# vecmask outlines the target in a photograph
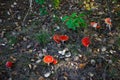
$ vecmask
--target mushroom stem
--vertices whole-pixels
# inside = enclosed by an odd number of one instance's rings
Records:
[[[111,30],[111,25],[108,25],[110,32]]]

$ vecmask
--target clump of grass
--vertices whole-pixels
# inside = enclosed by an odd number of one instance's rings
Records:
[[[50,40],[50,34],[49,36],[48,32],[44,31],[40,31],[42,32],[35,34],[35,39],[43,46],[45,46]]]
[[[12,45],[16,44],[18,40],[16,36],[12,36],[8,34],[6,34],[6,37],[8,41],[8,45],[12,46]]]

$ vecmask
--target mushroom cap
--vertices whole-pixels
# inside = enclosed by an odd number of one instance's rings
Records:
[[[95,28],[100,28],[100,25],[99,27],[98,23],[94,22],[91,22],[90,25]]]
[[[88,37],[84,37],[82,40],[82,44],[86,47],[88,47],[90,43],[90,38]]]
[[[13,65],[14,64],[10,61],[7,61],[6,63],[6,67],[11,68]]]
[[[54,60],[54,59],[51,55],[47,55],[43,58],[43,62],[48,63],[48,64],[53,62]]]
[[[62,35],[59,37],[61,41],[66,41],[70,38],[66,35]]]
[[[53,36],[53,40],[58,43],[60,43],[60,37],[59,39],[60,35],[56,34]]]
[[[96,27],[97,25],[97,23],[96,22],[92,22],[89,24],[93,27]]]
[[[53,61],[53,64],[57,64],[58,62],[57,58],[56,60],[55,58]]]
[[[111,20],[110,18],[105,18],[105,23],[111,25],[112,25]]]

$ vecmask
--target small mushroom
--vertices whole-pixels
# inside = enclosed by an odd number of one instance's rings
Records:
[[[60,35],[56,34],[53,36],[53,40],[57,43],[60,43],[60,37],[59,39]]]
[[[11,61],[7,61],[6,63],[6,67],[9,68],[10,68],[14,65],[13,64]]]
[[[90,38],[88,37],[84,37],[82,40],[82,44],[86,47],[88,47],[90,44]]]
[[[52,63],[54,60],[54,59],[51,55],[47,55],[43,58],[43,62],[47,63],[48,64]]]
[[[66,35],[60,35],[56,34],[53,36],[53,40],[57,43],[60,43],[62,40],[63,42],[68,40],[70,38]]]
[[[60,35],[60,37],[59,37],[62,42],[63,40],[63,42],[68,40],[70,38],[66,35]]]
[[[99,23],[93,22],[91,22],[90,25],[96,29],[99,29],[101,27],[97,24]]]
[[[111,31],[111,30],[112,25],[111,18],[105,18],[105,20],[104,20],[107,25],[108,26],[110,31]]]
[[[58,62],[57,58],[56,60],[55,58],[53,61],[53,64],[57,64]]]

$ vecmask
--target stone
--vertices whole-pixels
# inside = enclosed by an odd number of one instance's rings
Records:
[[[16,1],[15,3],[14,1],[13,5],[17,5]]]
[[[68,57],[66,58],[71,57],[71,53],[69,52],[65,54],[65,57]]]
[[[105,52],[103,51],[106,51],[106,47],[102,47],[101,50],[101,51]]]
[[[51,72],[48,72],[44,74],[44,78],[45,76],[46,78],[50,76],[51,74]]]
[[[93,59],[91,59],[90,63],[93,65],[95,65],[96,61]]]
[[[42,61],[40,59],[36,61],[36,63],[40,63]]]
[[[0,19],[0,23],[2,23],[2,19]]]

